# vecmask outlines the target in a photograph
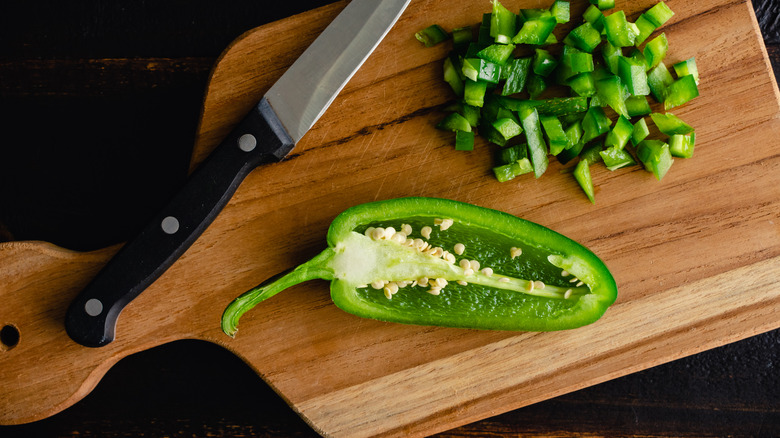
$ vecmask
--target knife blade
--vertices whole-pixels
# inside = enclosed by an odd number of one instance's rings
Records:
[[[193,173],[184,186],[138,235],[126,243],[70,304],[65,317],[66,332],[74,341],[88,347],[100,347],[114,341],[117,320],[123,308],[158,278],[194,243],[227,203],[245,177],[259,165],[283,160],[326,110],[353,75],[379,44],[412,0],[353,0],[346,7],[266,93],[261,100]]]

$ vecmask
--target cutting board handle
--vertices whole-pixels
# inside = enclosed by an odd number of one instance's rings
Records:
[[[80,346],[69,339],[64,328],[65,309],[76,295],[116,251],[117,247],[86,253],[70,251],[45,242],[9,242],[0,244],[0,299],[0,321],[6,334],[0,341],[0,385],[3,389],[2,406],[0,410],[0,424],[14,424],[28,422],[56,412],[70,405],[84,396],[95,386],[104,373],[118,358],[110,360],[112,354]]]
[[[230,212],[223,212],[216,220],[228,215],[226,221],[212,224],[191,249],[141,295],[127,306],[118,322],[117,332],[123,334],[103,348],[89,348],[74,342],[66,333],[64,322],[68,306],[118,251],[122,244],[91,252],[75,252],[44,242],[0,242],[0,424],[6,425],[30,422],[52,415],[72,405],[88,394],[112,365],[126,356],[164,343],[186,338],[195,338],[223,344],[229,338],[220,331],[219,319],[222,309],[239,293],[254,285],[256,274],[249,280],[231,274],[217,279],[220,289],[207,281],[204,271],[219,259],[233,259],[242,253],[233,247],[230,255],[208,253],[209,248],[236,235],[241,225],[234,222]],[[232,42],[218,59],[210,75],[192,156],[191,171],[199,166],[263,96],[267,89],[333,19],[346,6],[346,2],[338,2],[312,11],[258,27],[245,33]],[[273,57],[276,68],[256,68],[262,61]],[[240,356],[244,356],[237,345],[225,345]],[[277,38],[280,33],[295,34],[296,38]],[[263,252],[272,260],[273,256],[266,248]],[[252,248],[252,254],[262,253],[258,248]],[[296,261],[280,261],[286,266]],[[239,262],[228,260],[230,267]]]

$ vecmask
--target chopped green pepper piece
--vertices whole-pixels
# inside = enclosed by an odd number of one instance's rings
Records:
[[[625,101],[626,106],[629,117],[633,117],[641,115],[646,115],[651,113],[651,108],[646,96],[640,96],[629,96]]]
[[[587,112],[587,98],[583,97],[569,97],[567,98],[554,98],[538,101],[534,101],[534,106],[540,114],[560,116],[571,114]]]
[[[232,301],[222,315],[221,328],[230,337],[236,336],[240,317],[261,302],[294,285],[313,279],[329,280],[331,298],[337,307],[356,316],[398,323],[496,330],[545,331],[571,329],[595,322],[617,298],[617,286],[607,267],[596,255],[580,244],[538,224],[501,212],[451,200],[428,198],[401,198],[363,204],[348,209],[335,218],[327,232],[327,248],[314,258],[283,275],[270,279]],[[424,227],[432,228],[432,234],[422,242],[440,250],[424,252],[421,247],[404,245],[408,237],[404,229],[420,230]],[[493,274],[462,267],[456,260],[477,260],[484,267],[490,267]],[[451,253],[455,245],[466,243],[462,257]]]
[[[675,14],[663,1],[661,1],[642,14],[649,21],[657,28],[661,27],[664,24]]]
[[[465,59],[463,62],[463,74],[470,80],[475,81],[480,80],[492,83],[498,83],[500,79],[500,73],[501,67],[497,64],[484,59],[474,58],[472,59]]]
[[[610,72],[614,75],[618,75],[618,61],[622,56],[622,52],[621,48],[613,45],[607,41],[605,41],[602,47],[602,56]]]
[[[567,138],[567,144],[566,149],[571,149],[577,145],[581,141],[583,134],[582,125],[581,120],[575,122],[570,125],[565,129],[565,133]]]
[[[662,179],[668,171],[672,164],[673,160],[669,149],[669,145],[659,140],[644,140],[637,146],[637,155],[639,159],[643,164],[645,169],[653,173],[658,180]]]
[[[692,75],[694,78],[697,86],[699,82],[699,78],[698,69],[696,65],[695,58],[689,58],[689,59],[674,64],[673,68],[678,78],[688,75]]]
[[[557,22],[555,17],[549,16],[541,16],[524,22],[519,32],[512,38],[512,42],[516,44],[523,44],[540,45],[544,44],[547,39],[552,32]]]
[[[461,130],[455,132],[456,136],[455,149],[462,151],[469,151],[474,149],[474,144],[475,136],[473,131],[459,131]]]
[[[533,168],[528,158],[524,157],[514,162],[507,164],[495,167],[493,169],[494,174],[499,182],[506,182],[520,175],[533,172]]]
[[[448,39],[449,35],[440,25],[434,24],[416,33],[415,36],[417,39],[427,47],[431,47],[444,41]]]
[[[599,64],[595,64],[595,67],[593,71],[594,79],[597,80],[605,78],[612,76],[612,74],[608,69],[608,68],[601,63],[597,63]]]
[[[508,78],[511,72],[512,63],[512,59],[510,59],[503,65],[501,65],[500,74],[499,84],[496,85],[499,85],[505,82]],[[490,88],[494,88],[496,87],[492,87]]]
[[[501,93],[504,96],[522,92],[526,85],[530,71],[530,68],[532,60],[529,56],[528,58],[517,58],[511,61],[508,67],[509,73]]]
[[[602,102],[600,96],[599,98],[598,90],[597,88],[597,93],[590,98],[589,106],[587,107],[604,107],[608,106],[607,104]]]
[[[515,35],[516,29],[516,22],[517,18],[515,14],[502,5],[498,0],[493,0],[492,6],[493,5],[490,23],[489,27],[490,31],[490,35],[497,43],[506,44],[511,43],[511,38]]]
[[[595,81],[591,72],[584,72],[570,78],[567,83],[578,96],[588,97],[596,94]]]
[[[536,74],[531,74],[528,80],[527,87],[531,99],[535,99],[537,97],[546,90],[547,84],[544,77],[540,76]]]
[[[445,107],[444,111],[450,112],[457,113],[464,117],[468,121],[472,128],[475,128],[479,123],[480,114],[481,110],[479,108],[468,105],[462,101],[458,101],[450,104]]]
[[[460,52],[465,52],[465,50],[471,42],[473,37],[473,33],[470,26],[463,27],[457,28],[452,31],[451,36],[453,40],[453,47],[455,51]]]
[[[583,51],[590,53],[601,43],[601,33],[592,26],[590,22],[586,22],[581,25],[573,29],[564,39],[564,44],[573,46]]]
[[[669,85],[667,89],[667,94],[664,100],[664,108],[667,110],[681,105],[691,100],[699,95],[698,87],[697,87],[695,79],[693,75],[687,75],[676,80]]]
[[[583,134],[582,141],[586,143],[599,136],[608,132],[611,125],[611,122],[604,112],[603,107],[592,107],[588,109],[582,121]]]
[[[640,45],[656,30],[656,26],[643,14],[641,14],[634,23],[639,31],[638,35],[636,36],[635,43],[636,47]]]
[[[464,56],[463,57],[468,59],[477,58],[477,54],[484,48],[491,44],[482,44],[478,42],[473,42],[469,44]]]
[[[502,107],[496,98],[494,94],[490,93],[485,96],[485,103],[481,112],[482,120],[481,129],[485,129],[486,125],[492,127],[492,123],[502,118],[509,118],[518,122],[518,120],[512,112]]]
[[[477,45],[480,47],[477,51],[481,50],[495,42],[495,38],[490,34],[490,23],[493,18],[493,14],[489,13],[482,14],[482,22],[479,26],[479,31],[477,37]]]
[[[640,64],[646,66],[646,59],[642,51],[641,51],[635,47],[632,47],[630,53],[627,57],[635,62]]]
[[[668,88],[674,81],[674,80],[671,74],[662,60],[657,66],[648,73],[648,83],[651,93],[658,102],[664,102],[668,93]]]
[[[532,65],[534,73],[541,76],[546,77],[555,69],[558,64],[558,60],[547,50],[537,48],[535,50],[535,54]]]
[[[591,4],[585,11],[583,14],[584,21],[589,22],[599,33],[603,31],[604,27],[604,16],[601,10],[595,5]]]
[[[474,81],[478,80],[479,72],[479,67],[481,60],[474,58],[467,58],[462,60],[462,66],[461,70],[464,77]]]
[[[618,60],[618,66],[619,76],[623,84],[625,84],[630,94],[635,95],[649,95],[650,93],[645,65],[644,61],[639,61],[621,56]]]
[[[479,74],[478,79],[483,80],[489,83],[488,87],[491,89],[495,88],[502,79],[502,68],[500,65],[483,60],[480,66]]]
[[[596,6],[601,11],[614,8],[615,6],[615,0],[590,0],[591,4]]]
[[[539,114],[559,116],[585,112],[588,108],[588,99],[585,97],[577,97],[555,98],[540,100],[531,100],[519,99],[511,97],[498,97],[497,101],[501,106],[514,111],[519,111],[523,108],[536,108]]]
[[[476,128],[479,123],[480,117],[480,109],[476,107],[463,103],[462,103],[456,111],[464,117],[468,121],[472,128]]]
[[[662,61],[666,54],[668,49],[668,41],[664,33],[662,33],[655,38],[647,43],[643,52],[646,62],[647,69],[651,69],[658,65],[658,63]],[[677,76],[681,76],[679,72]]]
[[[636,38],[639,34],[640,31],[636,24],[629,21],[628,20],[627,24],[629,31],[629,37],[632,41],[632,45],[635,45]]]
[[[546,171],[548,164],[548,150],[544,140],[540,123],[539,114],[535,108],[522,108],[519,112],[521,123],[527,140],[530,160],[534,168],[535,177],[538,178]]]
[[[493,127],[498,131],[505,140],[508,140],[518,135],[522,132],[522,128],[516,121],[511,118],[501,118],[492,123]]]
[[[560,115],[558,116],[561,121],[565,126],[569,126],[575,123],[579,122],[583,119],[585,115],[585,111],[582,112],[569,114]]]
[[[493,18],[493,14],[491,13],[483,13],[482,18],[480,25],[484,27],[489,29],[491,25]]]
[[[498,157],[498,161],[502,164],[510,164],[515,162],[523,158],[527,158],[527,145],[524,144],[520,145],[515,145],[506,147],[500,150]]]
[[[514,179],[517,175],[514,168],[514,163],[510,163],[493,167],[493,171],[494,175],[499,182],[506,182]]]
[[[633,126],[627,117],[620,116],[611,131],[607,134],[604,145],[621,151],[627,143],[633,132]]]
[[[568,143],[568,139],[564,130],[562,124],[558,118],[554,116],[540,116],[540,121],[549,145],[549,153],[553,155],[557,155],[567,147]]]
[[[599,99],[600,102],[605,103],[613,109],[618,114],[629,118],[628,113],[625,103],[625,101],[629,94],[625,86],[618,76],[611,75],[611,76],[596,81],[596,88]]]
[[[512,119],[515,123],[519,123],[519,120],[511,110],[499,106],[496,115],[496,119],[504,118],[508,118]]]
[[[694,152],[695,138],[695,132],[686,135],[678,134],[671,136],[669,142],[671,155],[675,157],[686,158],[691,158]]]
[[[604,163],[608,170],[613,171],[628,166],[636,164],[636,163],[630,153],[623,149],[612,147],[607,148],[607,149],[600,151],[601,158],[603,159]]]
[[[481,117],[482,121],[487,123],[491,123],[499,118],[499,112],[503,107],[499,101],[494,94],[490,93],[485,96],[485,101],[483,106],[481,110]]]
[[[571,66],[565,63],[560,62],[555,70],[553,77],[556,84],[561,85],[568,85],[566,82],[577,74],[571,69]]]
[[[585,72],[590,72],[594,71],[593,55],[590,53],[582,51],[572,46],[565,45],[563,49],[562,58],[561,62],[570,67],[571,72],[575,74]]]
[[[495,42],[495,39],[490,34],[490,24],[492,17],[492,13],[485,13],[482,17],[482,21],[478,27],[477,40],[475,43],[470,44],[466,56],[471,57],[476,56],[477,52]]]
[[[573,147],[566,149],[556,156],[557,160],[564,165],[573,159],[579,156],[585,145],[585,143],[580,139]]]
[[[589,167],[589,162],[586,158],[578,162],[574,171],[574,177],[588,198],[591,203],[595,204],[594,193],[594,189]]]
[[[483,49],[477,53],[477,57],[501,66],[505,65],[510,58],[515,47],[513,44],[493,44]]]
[[[558,43],[558,40],[554,33],[551,33],[545,41],[543,45],[545,45],[545,46],[554,44]]]
[[[583,136],[582,121],[580,120],[567,127],[565,131],[567,136],[568,143],[566,148],[560,153],[555,156],[561,164],[565,164],[572,159],[578,156],[584,147],[585,143],[583,140]]]
[[[522,21],[526,21],[536,19],[542,17],[553,17],[549,9],[532,8],[530,9],[521,9],[519,12],[520,18],[521,16]]]
[[[457,113],[451,113],[446,116],[443,120],[436,125],[438,129],[450,131],[462,131],[469,132],[472,130],[469,121],[461,115]]]
[[[477,107],[482,107],[484,103],[484,99],[487,88],[487,82],[483,81],[476,81],[468,79],[465,81],[464,96],[464,101],[469,105]]]
[[[604,17],[604,21],[606,36],[608,41],[613,45],[617,47],[626,47],[634,45],[636,37],[639,32],[628,22],[624,11],[620,10]]]
[[[513,163],[519,159],[519,145],[512,146],[508,146],[501,149],[500,150],[497,155],[498,159],[497,160],[500,165],[504,165]]]
[[[502,147],[506,146],[507,141],[497,129],[493,127],[492,123],[483,123],[479,128],[479,132],[482,137],[487,140],[487,141]]]
[[[556,18],[556,22],[559,24],[564,23],[568,23],[570,20],[570,5],[569,1],[559,0],[555,0],[551,6],[549,10],[552,16]]]
[[[582,160],[587,160],[591,164],[602,161],[600,153],[603,149],[603,144],[600,142],[592,142],[587,144],[579,154],[579,158]]]
[[[453,62],[452,57],[448,57],[444,59],[443,68],[443,76],[445,81],[449,84],[456,96],[460,97],[463,96],[464,88],[464,83],[460,73],[459,74],[458,69]]]
[[[652,113],[650,116],[655,124],[659,131],[668,136],[671,136],[679,134],[688,134],[694,131],[692,127],[683,121],[678,117],[671,113]]]
[[[649,131],[648,127],[644,118],[641,118],[634,124],[631,139],[632,145],[636,146],[640,143],[649,135]]]

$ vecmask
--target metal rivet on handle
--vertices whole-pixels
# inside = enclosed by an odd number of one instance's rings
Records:
[[[101,313],[103,309],[103,305],[101,301],[95,298],[93,298],[88,300],[85,304],[84,308],[87,314],[91,316],[96,316]]]
[[[243,134],[238,140],[238,145],[241,150],[245,152],[249,152],[253,150],[257,145],[257,141],[255,137],[251,134]]]
[[[167,234],[175,234],[179,229],[179,222],[176,218],[172,216],[168,216],[162,220],[161,225],[162,230]]]

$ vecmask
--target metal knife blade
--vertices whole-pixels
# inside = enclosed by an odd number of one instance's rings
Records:
[[[114,341],[117,319],[123,308],[165,272],[203,232],[227,203],[244,178],[258,165],[283,159],[319,118],[392,27],[408,5],[411,0],[353,0],[270,89],[254,108],[193,173],[185,185],[136,237],[127,242],[69,306],[65,320],[66,331],[73,340],[87,347],[99,347]]]
[[[409,4],[408,0],[394,1],[353,1],[313,43],[307,50],[306,56],[301,56],[269,90],[265,96],[289,134],[297,142],[313,125],[325,111],[344,86],[388,32],[390,27],[376,24],[395,22],[400,12]],[[343,32],[342,28],[351,26],[355,32]]]

